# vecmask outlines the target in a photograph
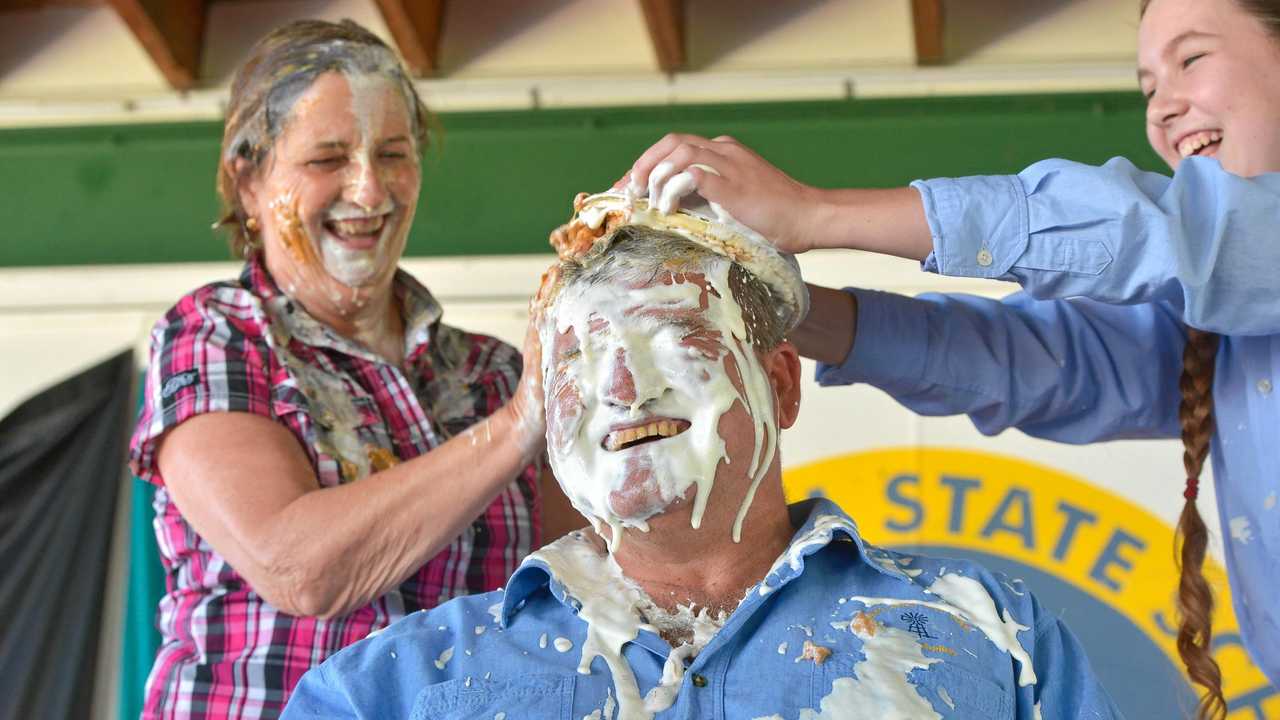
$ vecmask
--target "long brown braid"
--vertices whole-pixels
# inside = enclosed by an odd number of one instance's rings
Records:
[[[1214,424],[1212,388],[1219,336],[1213,333],[1188,328],[1188,340],[1183,353],[1183,366],[1180,382],[1181,399],[1179,413],[1186,480],[1183,509],[1176,529],[1174,551],[1180,574],[1176,603],[1180,619],[1176,645],[1191,680],[1206,689],[1199,702],[1197,716],[1201,720],[1219,720],[1227,716],[1220,668],[1212,656],[1212,615],[1214,604],[1212,589],[1202,573],[1209,533],[1196,505],[1200,475],[1209,450]]]

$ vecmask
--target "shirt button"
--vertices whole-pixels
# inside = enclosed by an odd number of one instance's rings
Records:
[[[982,248],[978,253],[976,257],[977,263],[982,267],[987,267],[991,265],[993,261],[993,257],[988,249]]]
[[[1273,389],[1273,385],[1271,381],[1267,379],[1262,379],[1258,381],[1256,386],[1259,393],[1265,396],[1271,394]]]
[[[692,677],[692,682],[695,687],[702,688],[706,686],[708,681],[703,675],[694,673]]]

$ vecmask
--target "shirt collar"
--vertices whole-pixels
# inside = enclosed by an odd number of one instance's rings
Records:
[[[268,313],[288,335],[308,345],[329,346],[348,354],[364,357],[377,361],[365,348],[339,334],[307,313],[300,303],[295,302],[279,288],[266,267],[262,253],[256,253],[246,264],[240,276],[240,283],[261,300]],[[393,283],[393,292],[401,307],[405,325],[405,359],[410,361],[430,343],[433,328],[442,319],[443,311],[438,302],[424,286],[404,270],[397,268]]]
[[[793,526],[800,524],[788,547],[759,584],[751,590],[752,594],[767,595],[803,575],[806,558],[834,543],[849,544],[860,560],[882,574],[908,583],[912,580],[899,566],[892,554],[865,541],[860,535],[855,522],[836,504],[825,498],[812,498],[788,506]],[[567,595],[546,564],[534,555],[525,560],[512,576],[504,594],[501,619],[502,626],[506,627],[514,614],[524,607],[528,597],[546,587],[562,603],[576,613],[580,607],[577,601]]]

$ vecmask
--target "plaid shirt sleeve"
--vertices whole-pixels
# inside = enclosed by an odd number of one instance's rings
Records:
[[[156,449],[164,433],[195,415],[212,412],[247,412],[272,417],[269,375],[269,352],[262,338],[263,325],[254,315],[255,302],[249,291],[227,284],[210,285],[183,297],[152,329],[150,359],[146,376],[143,402],[130,447],[130,467],[136,476],[159,485],[164,485],[156,467]]]

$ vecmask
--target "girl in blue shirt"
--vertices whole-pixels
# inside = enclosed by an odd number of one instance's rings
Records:
[[[684,192],[696,192],[791,253],[817,248],[863,249],[921,260],[925,269],[944,274],[1017,280],[1026,290],[999,302],[967,296],[929,295],[912,298],[854,289],[842,292],[812,286],[813,311],[792,338],[803,354],[820,360],[819,383],[872,383],[921,414],[967,413],[984,434],[1015,426],[1034,436],[1079,443],[1118,438],[1182,436],[1187,498],[1180,521],[1179,652],[1193,680],[1206,688],[1199,717],[1226,717],[1220,672],[1210,653],[1213,598],[1202,571],[1208,534],[1195,504],[1203,461],[1212,456],[1228,572],[1245,645],[1272,682],[1280,685],[1280,608],[1273,588],[1280,571],[1280,441],[1280,396],[1272,391],[1280,365],[1280,94],[1280,1],[1276,0],[1142,0],[1138,42],[1140,87],[1148,100],[1148,141],[1174,172],[1173,178],[1140,171],[1122,158],[1097,167],[1051,159],[1015,175],[913,182],[912,188],[823,190],[798,183],[731,138],[670,134],[643,154],[623,181],[668,211]]]

